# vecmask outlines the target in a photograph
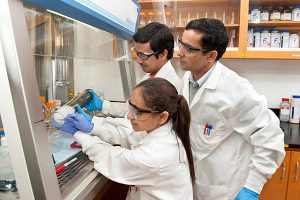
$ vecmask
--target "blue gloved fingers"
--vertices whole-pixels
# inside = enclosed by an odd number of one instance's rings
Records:
[[[77,104],[75,107],[78,113],[82,114],[90,123],[92,121],[92,117],[83,111],[81,107]]]
[[[72,120],[69,119],[68,116],[65,118],[65,122],[60,128],[59,126],[59,130],[63,131],[64,132],[72,134],[72,135],[76,133],[78,130],[73,123]]]
[[[243,187],[241,191],[238,194],[235,199],[236,200],[258,200],[258,196],[259,196],[258,194],[252,191],[247,188]]]
[[[80,130],[84,132],[91,132],[93,129],[93,124],[88,121],[84,116],[78,113],[73,113],[75,114],[68,115],[69,120],[72,121],[72,125],[73,123],[75,127]]]
[[[86,109],[90,111],[99,110],[100,110],[101,112],[102,108],[103,101],[99,99],[99,98],[95,92],[93,90],[89,89],[88,91],[92,96],[91,100],[86,104],[84,106]]]

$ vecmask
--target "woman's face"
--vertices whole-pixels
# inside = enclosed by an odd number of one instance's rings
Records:
[[[149,133],[159,127],[163,124],[164,124],[167,118],[164,116],[165,112],[161,113],[157,111],[155,111],[145,105],[144,101],[142,97],[141,90],[140,88],[135,88],[137,89],[134,89],[130,100],[128,101],[129,105],[129,112],[127,117],[131,122],[134,131],[145,131]],[[152,113],[148,112],[152,110]]]

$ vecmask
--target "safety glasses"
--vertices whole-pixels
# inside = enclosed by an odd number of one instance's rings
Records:
[[[151,114],[157,114],[162,112],[155,110],[149,110],[140,108],[137,106],[131,103],[130,99],[127,100],[129,111],[131,112],[135,119],[141,119],[143,115],[144,114],[146,113]]]
[[[134,50],[138,57],[142,59],[143,60],[149,60],[147,59],[153,55],[159,54],[157,53],[159,52],[149,53],[145,53],[137,51],[134,47]]]
[[[179,49],[181,49],[188,53],[191,53],[200,52],[198,51],[203,52],[207,52],[208,50],[209,49],[197,48],[193,47],[190,45],[183,42],[182,41],[181,39],[178,39],[179,45]]]

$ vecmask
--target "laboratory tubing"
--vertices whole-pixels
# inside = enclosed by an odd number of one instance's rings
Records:
[[[300,21],[300,6],[295,6],[292,12],[292,21]]]
[[[280,35],[281,41],[281,47],[284,48],[288,48],[289,46],[289,37],[290,35],[288,30],[283,30]]]
[[[261,35],[260,47],[262,47],[269,48],[270,46],[271,35],[269,31],[267,29],[263,29]]]
[[[260,38],[261,34],[260,31],[256,30],[258,31],[255,31],[253,35],[254,37],[253,42],[254,40],[254,46],[255,48],[259,48],[260,46]]]
[[[269,21],[269,10],[266,8],[264,8],[263,11],[262,10],[260,17],[261,15],[260,20],[263,21]]]
[[[289,122],[290,116],[290,107],[289,98],[282,98],[282,102],[280,104],[280,121],[285,122]]]
[[[252,22],[257,23],[261,22],[260,21],[260,13],[261,13],[259,9],[257,8],[253,8],[251,11],[251,18]]]
[[[280,34],[278,30],[274,29],[273,29],[271,33],[271,48],[280,48]]]
[[[291,33],[289,39],[289,48],[299,48],[299,38],[298,34],[294,33]]]
[[[293,95],[291,99],[291,103],[290,118],[290,123],[299,123],[300,121],[300,95]]]

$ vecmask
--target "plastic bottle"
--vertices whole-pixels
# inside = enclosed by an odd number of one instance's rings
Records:
[[[289,48],[299,48],[299,38],[298,34],[294,33],[291,33],[289,39]]]
[[[266,47],[266,48],[270,47],[271,34],[270,33],[267,29],[263,29],[261,35],[260,47]]]
[[[271,33],[271,48],[280,48],[280,34],[278,30],[277,29],[273,29]]]
[[[254,46],[255,48],[259,48],[260,46],[260,38],[261,34],[259,30],[256,30],[254,33],[254,37],[253,42],[254,40]]]
[[[45,113],[46,113],[45,116],[45,121],[49,132],[51,132],[55,130],[54,126],[50,123],[50,122],[52,115],[55,111],[55,102],[53,101],[49,102],[47,102],[46,105],[48,109]]]
[[[270,21],[279,21],[281,17],[281,14],[278,8],[274,8],[270,16]]]
[[[283,21],[291,21],[292,19],[292,14],[289,8],[285,8],[281,14],[281,16],[280,20]]]
[[[263,21],[269,21],[269,10],[266,8],[264,8],[263,11],[262,10],[260,17],[261,15],[260,20]]]
[[[293,123],[299,123],[300,121],[300,95],[293,95],[291,99],[291,103],[290,118],[290,122]]]
[[[290,35],[288,30],[283,30],[280,35],[281,41],[281,48],[288,48],[289,46],[289,35]]]
[[[282,102],[280,104],[280,121],[284,122],[288,122],[290,118],[290,107],[289,98],[282,98]]]
[[[139,23],[140,27],[144,27],[146,25],[145,14],[144,12],[140,12],[140,19]]]
[[[247,47],[253,47],[254,42],[253,41],[253,29],[248,29],[247,45]]]
[[[292,21],[300,21],[300,6],[295,6],[292,12]]]
[[[251,11],[251,18],[252,22],[257,23],[261,22],[260,21],[260,13],[261,13],[259,9],[257,8],[253,8]]]

